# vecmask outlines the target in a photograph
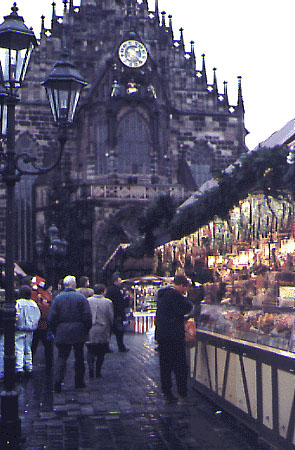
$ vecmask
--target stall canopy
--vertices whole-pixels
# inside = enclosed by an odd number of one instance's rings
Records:
[[[137,277],[124,280],[121,281],[125,284],[133,285],[138,284],[155,284],[155,285],[159,284],[168,283],[173,281],[173,277],[171,278],[162,277],[154,275],[150,275],[150,276]]]
[[[14,263],[14,275],[18,275],[25,276],[27,275],[20,266],[16,263]],[[3,268],[5,265],[5,259],[1,257],[0,258],[0,266],[1,264]],[[5,271],[2,273],[4,277],[5,275]]]

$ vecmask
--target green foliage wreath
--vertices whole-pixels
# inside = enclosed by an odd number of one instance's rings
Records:
[[[294,165],[288,165],[287,160],[289,149],[285,146],[277,146],[273,148],[261,148],[252,151],[242,156],[237,163],[221,173],[217,179],[214,187],[206,191],[191,204],[176,211],[173,207],[173,200],[166,196],[160,197],[146,209],[140,220],[139,229],[146,237],[129,248],[131,252],[135,250],[139,253],[151,254],[154,248],[156,234],[164,227],[172,240],[180,239],[194,232],[211,221],[216,216],[226,220],[229,213],[239,202],[247,197],[250,192],[261,192],[268,196],[279,198],[285,197],[286,191],[294,191]]]

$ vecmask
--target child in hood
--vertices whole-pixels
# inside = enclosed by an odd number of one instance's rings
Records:
[[[16,321],[15,344],[15,350],[16,362],[15,367],[17,376],[21,376],[25,371],[27,374],[31,374],[33,370],[31,344],[32,346],[33,331],[37,329],[38,324],[40,317],[40,311],[35,301],[31,299],[31,286],[21,286],[19,293],[19,297],[16,302]]]

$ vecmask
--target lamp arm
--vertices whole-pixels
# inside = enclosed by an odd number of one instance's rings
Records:
[[[59,145],[58,154],[56,160],[50,165],[46,167],[40,167],[37,163],[37,157],[33,156],[26,152],[23,152],[15,156],[15,167],[19,174],[24,175],[24,174],[29,175],[39,175],[47,173],[52,170],[60,163],[64,149],[67,138],[66,129],[62,127],[59,130],[59,134],[58,139]],[[27,169],[19,166],[21,161],[25,164],[29,164],[35,169],[33,170]]]

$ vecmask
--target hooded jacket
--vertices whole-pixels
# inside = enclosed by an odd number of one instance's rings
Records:
[[[37,329],[40,316],[40,311],[35,301],[30,299],[18,299],[16,302],[16,327],[17,331],[33,331]]]

